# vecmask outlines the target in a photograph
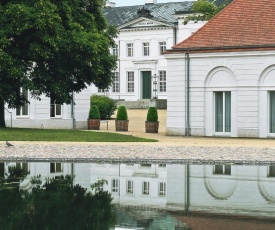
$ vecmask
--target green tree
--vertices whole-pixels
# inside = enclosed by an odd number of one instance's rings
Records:
[[[229,1],[224,1],[225,3],[221,5],[218,6],[213,3],[208,1],[209,0],[196,0],[198,1],[194,2],[193,7],[194,14],[186,17],[184,21],[185,26],[189,21],[199,22],[197,21],[207,21],[211,19],[212,18],[223,9],[228,5]]]
[[[108,25],[106,20],[101,13],[105,3],[104,0],[17,0],[11,1],[7,0],[0,1],[0,24],[2,25],[0,29],[0,127],[5,127],[4,114],[4,106],[6,102],[9,108],[15,108],[29,102],[20,91],[20,87],[26,87],[30,92],[32,97],[39,99],[42,94],[52,98],[59,103],[71,103],[72,97],[72,91],[79,92],[92,83],[101,88],[107,88],[112,82],[111,72],[116,67],[116,57],[110,54],[109,47],[114,46],[114,38],[117,32],[115,28]]]

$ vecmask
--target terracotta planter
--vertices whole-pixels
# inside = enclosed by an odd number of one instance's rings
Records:
[[[100,119],[89,119],[87,121],[89,131],[90,130],[100,130]]]
[[[145,127],[146,133],[158,133],[159,123],[158,121],[154,122],[156,121],[145,121]]]
[[[128,126],[129,120],[115,120],[116,131],[128,131]]]

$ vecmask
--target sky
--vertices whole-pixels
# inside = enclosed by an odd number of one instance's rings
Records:
[[[123,6],[141,5],[144,5],[145,1],[146,0],[110,0],[108,1],[116,3],[116,7]],[[157,0],[157,3],[161,3],[176,2],[180,2],[184,0]]]

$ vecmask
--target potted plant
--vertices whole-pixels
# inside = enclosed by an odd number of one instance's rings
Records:
[[[98,107],[96,105],[92,105],[89,111],[89,114],[87,122],[88,122],[88,129],[91,130],[99,130],[100,128],[100,115]]]
[[[127,111],[125,106],[119,106],[116,117],[115,123],[116,127],[116,131],[128,131],[128,122],[129,124],[128,118]]]
[[[146,133],[158,133],[159,124],[158,117],[158,113],[156,108],[154,107],[149,107],[147,114],[147,118],[145,122],[145,125]]]

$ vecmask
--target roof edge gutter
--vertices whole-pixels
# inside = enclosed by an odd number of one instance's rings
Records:
[[[193,51],[199,51],[216,50],[223,50],[240,49],[247,49],[264,48],[275,48],[275,44],[271,45],[266,45],[242,46],[234,46],[216,47],[198,47],[180,48],[174,48],[166,51],[174,52],[179,51],[184,51],[188,52]]]

